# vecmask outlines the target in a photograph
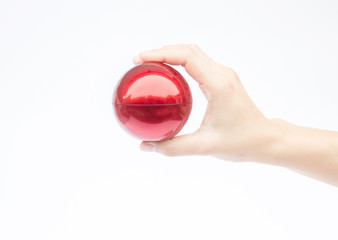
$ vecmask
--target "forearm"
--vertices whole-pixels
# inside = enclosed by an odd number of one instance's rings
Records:
[[[281,120],[270,120],[271,126],[267,134],[269,141],[260,150],[256,151],[255,160],[270,164],[282,166],[319,180],[338,186],[338,132],[321,130],[296,126]]]

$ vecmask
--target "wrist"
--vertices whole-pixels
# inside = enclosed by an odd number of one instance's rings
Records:
[[[266,164],[282,166],[283,164],[279,157],[283,151],[283,145],[284,133],[287,132],[288,124],[287,122],[281,119],[266,119],[266,120],[262,128],[257,130],[258,132],[256,136],[255,142],[251,150],[251,161]]]

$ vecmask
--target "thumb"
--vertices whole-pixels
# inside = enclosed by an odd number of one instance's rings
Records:
[[[200,133],[196,132],[190,134],[178,136],[168,140],[156,142],[152,142],[144,141],[141,143],[140,148],[143,151],[157,152],[167,156],[173,156],[196,155],[204,155],[207,148],[206,144],[204,142],[205,137],[202,137]]]

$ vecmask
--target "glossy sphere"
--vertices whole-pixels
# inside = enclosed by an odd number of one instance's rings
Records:
[[[192,106],[192,96],[188,84],[179,72],[167,65],[160,63],[151,62],[138,65],[130,70],[122,77],[115,90],[114,94],[113,103],[117,118],[124,128],[135,137],[148,141],[160,141],[174,137],[182,128],[188,119]]]

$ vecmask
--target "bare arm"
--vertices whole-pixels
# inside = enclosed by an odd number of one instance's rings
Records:
[[[167,141],[157,142],[142,142],[141,149],[145,151],[155,151],[170,156],[195,155],[208,155],[223,159],[234,161],[251,161],[282,166],[334,185],[338,187],[338,132],[319,130],[301,127],[290,124],[282,120],[268,119],[262,114],[249,97],[235,72],[231,68],[218,64],[211,59],[195,45],[172,45],[141,53],[133,59],[136,64],[149,61],[165,62],[174,65],[182,65],[185,69],[199,84],[208,101],[208,105],[204,119],[199,129],[193,133],[176,137]]]
[[[268,148],[257,156],[264,163],[269,163],[282,166],[319,180],[329,183],[338,187],[338,132],[315,129],[297,126],[291,124],[283,121],[277,121],[271,120],[279,132],[274,143],[271,144],[270,152]]]

